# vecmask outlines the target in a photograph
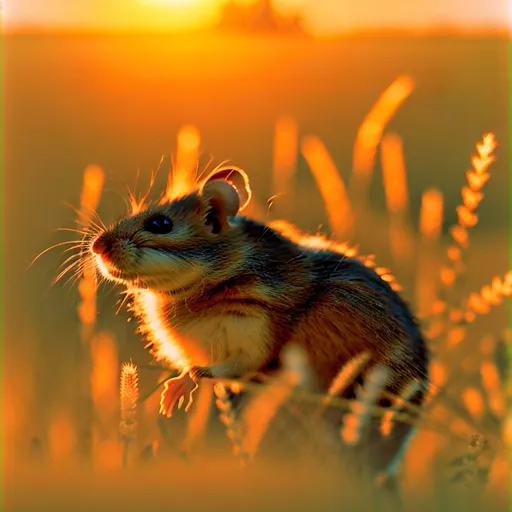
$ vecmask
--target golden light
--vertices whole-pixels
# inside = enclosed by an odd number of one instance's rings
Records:
[[[140,333],[147,337],[148,342],[145,348],[149,348],[156,361],[164,361],[176,368],[180,370],[188,370],[189,366],[189,361],[187,356],[182,350],[178,341],[169,330],[165,320],[161,313],[164,309],[162,305],[163,298],[158,294],[148,290],[138,289],[131,290],[133,301],[132,310],[141,322]]]
[[[152,21],[157,24],[165,24],[166,28],[179,31],[184,30],[189,30],[212,25],[217,18],[224,3],[226,3],[222,0],[138,0],[140,6],[145,6],[149,9],[144,15],[150,17]]]

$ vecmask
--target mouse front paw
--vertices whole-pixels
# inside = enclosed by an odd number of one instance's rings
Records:
[[[193,367],[189,370],[189,374],[192,380],[197,383],[197,382],[203,378],[213,378],[213,375],[211,371],[206,367]]]
[[[193,379],[189,372],[186,372],[177,377],[169,380],[164,384],[164,388],[161,394],[160,403],[160,414],[170,418],[177,403],[179,410],[186,400],[185,413],[189,410],[193,402],[193,394],[198,387],[197,381]]]

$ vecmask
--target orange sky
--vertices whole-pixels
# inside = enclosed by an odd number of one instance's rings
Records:
[[[512,26],[510,14],[510,0],[279,0],[273,0],[277,7],[288,12],[297,11],[304,13],[309,26],[316,33],[333,33],[349,29],[373,27],[420,27],[436,25],[461,25],[465,27],[494,26]],[[42,27],[74,28],[158,28],[183,29],[208,25],[214,18],[218,8],[225,0],[4,0],[3,25],[7,28]],[[252,0],[238,0],[248,2]]]

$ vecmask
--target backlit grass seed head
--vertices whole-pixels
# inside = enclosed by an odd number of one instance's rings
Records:
[[[215,403],[220,413],[219,419],[224,425],[226,429],[226,435],[232,444],[233,454],[239,459],[242,466],[246,465],[250,458],[249,454],[245,450],[243,443],[243,435],[241,423],[239,421],[230,399],[228,391],[228,387],[224,384],[218,382],[214,384],[214,393],[216,397]],[[233,393],[238,389],[234,390],[230,389]]]
[[[459,247],[466,248],[469,246],[469,240],[468,229],[475,227],[478,222],[478,216],[475,212],[484,196],[481,190],[490,177],[488,171],[489,167],[495,159],[493,153],[496,147],[496,142],[494,134],[490,133],[483,136],[483,141],[476,145],[478,155],[471,157],[472,169],[466,172],[466,176],[468,185],[463,187],[461,192],[462,196],[462,204],[456,207],[458,223],[450,229],[451,236]],[[455,252],[450,248],[449,260],[455,263],[459,261],[461,257],[461,252]],[[447,286],[452,284],[450,281]]]
[[[373,355],[369,352],[363,352],[346,363],[334,378],[323,400],[323,404],[327,405],[332,397],[342,394],[353,382],[363,370],[365,366],[370,360]]]
[[[457,318],[458,322],[452,323],[447,335],[448,345],[451,349],[457,346],[464,340],[468,325],[475,321],[478,315],[484,315],[488,314],[493,306],[501,305],[503,298],[512,296],[512,270],[502,278],[495,276],[492,280],[491,285],[483,286],[479,292],[472,293],[467,300],[463,314]]]
[[[489,168],[495,159],[493,153],[497,146],[494,134],[488,133],[483,136],[482,141],[476,144],[477,154],[471,158],[472,168],[466,172],[467,185],[461,188],[462,203],[456,209],[458,223],[450,228],[450,233],[454,242],[447,250],[447,263],[440,269],[440,281],[444,289],[443,294],[447,294],[450,288],[456,284],[458,279],[464,272],[466,267],[463,261],[463,253],[469,246],[469,230],[477,225],[478,221],[477,209],[484,196],[481,190],[490,177]],[[457,326],[457,331],[448,333],[452,346],[460,343],[460,330]],[[442,311],[438,309],[432,311],[433,316],[440,316],[447,312],[448,307]],[[446,322],[443,326],[442,332],[438,333],[438,336],[444,333],[445,329],[449,329],[450,323]],[[469,314],[466,319],[471,319],[473,315]],[[481,311],[488,306],[482,306]],[[442,302],[446,302],[446,296]]]
[[[471,159],[472,169],[467,171],[466,175],[468,186],[462,188],[462,203],[456,209],[458,220],[458,225],[453,227],[451,231],[452,236],[457,243],[463,247],[468,246],[468,236],[467,229],[475,227],[478,222],[478,217],[475,212],[477,208],[484,196],[481,190],[490,177],[488,171],[489,167],[495,160],[493,153],[497,145],[494,134],[488,133],[483,136],[482,142],[476,144],[477,152]]]
[[[121,367],[120,391],[121,411],[121,419],[120,432],[123,437],[133,439],[136,431],[136,422],[137,404],[139,396],[138,375],[138,369],[136,365],[131,362],[124,362]]]
[[[486,285],[481,288],[480,292],[471,294],[467,302],[467,309],[477,314],[486,314],[490,311],[491,307],[501,305],[503,298],[512,296],[512,271],[510,271],[502,278],[495,276],[492,280],[491,285]]]

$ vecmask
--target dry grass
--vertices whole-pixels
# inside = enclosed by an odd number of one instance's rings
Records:
[[[204,387],[189,414],[162,421],[160,432],[148,442],[139,437],[137,427],[142,416],[159,414],[153,396],[140,408],[138,374],[143,368],[131,363],[122,363],[120,400],[115,406],[111,403],[119,393],[112,375],[117,357],[116,340],[107,333],[96,334],[96,287],[92,273],[85,267],[79,287],[81,335],[93,363],[82,368],[87,387],[81,400],[90,400],[90,409],[78,428],[68,411],[60,411],[51,419],[44,445],[51,471],[44,475],[16,462],[9,478],[11,502],[22,479],[30,479],[40,491],[54,478],[83,496],[83,488],[94,489],[81,504],[88,510],[100,503],[107,509],[157,509],[162,502],[181,510],[207,507],[211,510],[281,510],[290,501],[296,510],[338,510],[341,502],[347,506],[373,507],[370,490],[326,461],[333,446],[323,436],[321,427],[301,414],[296,404],[309,404],[317,411],[326,408],[340,409],[340,444],[358,442],[361,422],[371,414],[380,415],[382,435],[389,435],[397,421],[408,421],[418,425],[419,433],[406,455],[406,483],[424,502],[415,501],[411,510],[439,510],[439,503],[446,507],[463,506],[468,510],[479,510],[481,506],[496,510],[504,504],[507,483],[506,447],[510,445],[510,419],[506,420],[505,403],[511,392],[500,369],[508,355],[497,351],[502,344],[510,351],[509,337],[498,334],[479,351],[463,354],[469,363],[463,377],[457,363],[462,345],[472,343],[472,326],[478,315],[484,314],[512,293],[512,272],[462,300],[454,287],[464,273],[463,254],[468,247],[468,230],[478,223],[476,210],[482,198],[482,186],[487,182],[496,144],[491,133],[483,137],[462,190],[463,204],[457,209],[458,223],[451,231],[454,243],[447,248],[448,263],[440,269],[440,286],[436,286],[437,261],[441,247],[440,235],[443,213],[442,194],[436,190],[424,192],[419,234],[410,226],[406,174],[400,135],[384,133],[389,119],[414,88],[409,77],[400,77],[384,94],[363,123],[356,142],[351,193],[347,191],[325,146],[316,136],[307,136],[299,144],[297,124],[291,119],[279,120],[275,132],[274,195],[281,192],[293,197],[293,177],[300,146],[323,196],[333,232],[342,236],[352,235],[363,207],[364,219],[376,218],[365,199],[369,178],[374,170],[376,151],[382,140],[383,172],[389,214],[390,244],[398,261],[416,271],[416,306],[424,317],[430,312],[427,332],[433,349],[430,390],[425,411],[418,420],[408,399],[415,390],[405,390],[389,411],[371,407],[382,388],[383,375],[375,375],[374,386],[361,401],[343,401],[335,396],[360,372],[366,361],[364,354],[341,370],[326,397],[317,395],[298,383],[307,381],[307,369],[300,365],[300,356],[277,381],[255,387],[245,382],[220,381],[215,384],[216,407],[236,457],[230,458],[228,448],[213,431],[216,423],[209,422],[213,388]],[[195,181],[200,140],[198,129],[189,125],[180,130],[175,171],[166,192],[170,196],[190,188]],[[83,426],[93,430],[106,449],[89,451],[88,456],[104,461],[95,467],[132,468],[124,477],[117,473],[83,473],[77,467],[77,444],[87,453],[87,437],[83,439]],[[96,222],[93,216],[102,192],[103,173],[95,166],[85,172],[80,219],[84,225]],[[284,222],[278,226],[305,245],[326,247],[356,256],[357,250],[319,235],[306,236]],[[242,390],[252,395],[248,407],[241,418],[228,398],[228,390],[236,394]],[[377,266],[372,256],[360,258],[398,289],[389,270]],[[120,438],[112,434],[112,408],[120,413]],[[279,457],[284,445],[284,454],[301,452],[301,465]],[[19,511],[35,505],[30,495],[17,499]],[[52,510],[69,510],[63,498],[45,506]],[[54,473],[62,464],[73,468],[72,474]],[[141,209],[145,200],[131,197],[132,208]],[[185,452],[194,462],[187,466],[177,457]],[[425,257],[416,264],[411,258],[417,248]],[[168,430],[184,422],[185,432]],[[239,461],[250,467],[239,471]],[[194,450],[206,438],[204,449]]]
[[[121,367],[120,390],[120,399],[121,419],[119,429],[121,439],[123,443],[123,467],[126,468],[128,460],[128,451],[130,444],[136,440],[137,424],[137,406],[139,398],[138,369],[136,365],[131,362],[124,362]]]

